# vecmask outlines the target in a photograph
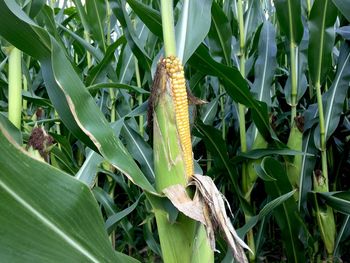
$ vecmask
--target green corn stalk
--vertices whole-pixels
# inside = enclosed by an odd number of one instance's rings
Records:
[[[261,159],[253,160],[248,161],[248,162],[243,168],[245,169],[243,174],[242,181],[242,192],[245,199],[250,203],[251,203],[251,193],[254,187],[255,183],[257,179],[257,174],[254,167],[260,164],[262,160],[262,157]],[[255,248],[254,235],[252,230],[250,230],[247,234],[247,239],[248,245],[250,248],[254,253],[254,254],[250,253],[249,256],[250,262],[255,262],[256,258],[255,259]],[[260,133],[258,133],[254,142],[252,146],[252,150],[266,148],[268,144]],[[250,219],[252,215],[246,214],[245,215],[245,220],[247,223]]]
[[[8,91],[9,92],[8,97],[8,117],[11,122],[19,129],[21,128],[21,123],[22,101],[22,94],[21,96],[22,88],[22,80],[21,57],[21,51],[14,47],[11,47],[9,53],[8,79],[9,88]]]
[[[89,27],[87,22],[85,18],[86,17],[85,10],[80,0],[72,0],[77,9],[77,11],[81,20],[84,30],[84,38],[89,44],[91,40],[90,37]],[[87,58],[87,65],[89,69],[92,65],[92,62],[91,55],[87,50],[86,54]],[[108,0],[107,3],[108,5]]]
[[[261,159],[251,160],[247,163],[247,176],[243,177],[242,180],[242,189],[244,196],[244,197],[249,203],[251,200],[251,193],[257,179],[257,174],[254,167],[260,164],[262,160],[262,157]],[[264,138],[263,137],[260,133],[258,133],[254,142],[251,150],[258,149],[263,149],[267,147],[268,145]]]
[[[335,245],[335,241],[336,231],[335,221],[333,213],[333,209],[329,206],[319,204],[319,203],[315,197],[315,215],[317,222],[319,226],[321,237],[324,243],[328,256],[328,262],[332,262],[333,253]],[[325,177],[320,170],[317,170],[313,176],[314,192],[328,192],[329,187],[328,186],[328,182]]]
[[[160,194],[165,187],[176,184],[180,184],[186,186],[189,178],[186,174],[186,168],[176,123],[174,102],[173,100],[169,78],[164,68],[159,66],[154,81],[151,102],[154,106],[153,115],[153,129],[154,161],[156,189]],[[209,244],[204,227],[202,225],[180,213],[174,223],[170,222],[167,212],[159,205],[151,201],[155,215],[163,258],[164,263],[182,262],[180,263],[205,262],[214,262],[214,256]],[[176,55],[174,26],[172,4],[173,1],[165,0],[161,0],[161,9],[165,49],[165,54],[167,57]]]
[[[243,0],[237,0],[237,7],[239,30],[240,56],[240,71],[243,77],[245,77],[245,38],[244,31],[245,33],[244,26],[245,28],[243,17]],[[247,149],[246,133],[245,122],[245,108],[243,104],[238,104],[239,122],[239,126],[241,146],[241,151],[246,153]],[[254,240],[253,231],[249,230],[247,234],[247,241],[248,245],[253,253],[249,253],[249,258],[251,262],[255,262],[255,244]],[[249,167],[246,163],[242,163],[242,180],[247,183],[251,180],[250,176],[256,176],[249,173]],[[248,219],[249,221],[250,215],[245,215],[247,221]],[[243,186],[244,189],[247,186]]]
[[[295,200],[298,201],[299,193],[298,194],[299,189],[299,185],[301,169],[302,161],[302,155],[295,155],[292,162],[286,162],[286,169],[288,177],[289,180],[293,188],[297,190],[294,195]],[[298,151],[302,151],[303,137],[303,123],[298,120],[303,120],[301,119],[304,118],[299,116],[295,118],[291,128],[287,145],[289,148]]]

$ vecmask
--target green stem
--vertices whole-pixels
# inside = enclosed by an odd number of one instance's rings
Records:
[[[110,108],[111,113],[110,113],[111,115],[110,120],[111,122],[115,122],[116,120],[116,95],[114,89],[110,89],[109,93],[111,106],[111,110]]]
[[[24,91],[28,91],[28,83],[27,79],[25,75],[21,76],[23,77],[23,89]],[[27,109],[27,100],[25,99],[22,100],[22,106],[23,104],[22,108],[24,111],[25,113]]]
[[[244,27],[242,0],[238,0],[237,5],[238,18],[239,26],[239,32],[240,54],[240,70],[241,74],[245,79],[245,32]],[[243,104],[238,104],[239,122],[240,137],[241,145],[241,151],[246,153],[247,149],[246,131],[245,124],[245,108]],[[253,233],[252,228],[247,234],[247,239],[248,245],[255,254],[255,245]],[[248,170],[247,163],[242,163],[242,174],[243,178],[248,177]],[[250,252],[249,257],[251,262],[255,262],[255,255]],[[246,221],[248,216],[246,215]]]
[[[221,116],[222,120],[222,137],[225,141],[226,135],[226,128],[225,117],[224,96],[221,96],[220,99]],[[224,91],[224,89],[221,84],[220,87],[220,93],[222,94]]]
[[[111,122],[115,122],[116,120],[116,94],[113,88],[109,90],[109,94],[111,105],[111,116],[110,120]],[[110,31],[111,25],[110,20],[112,13],[108,1],[106,1],[107,19],[106,17],[107,27],[107,43],[108,47],[111,43]],[[111,82],[110,79],[109,82]]]
[[[155,78],[159,90],[165,90],[165,92],[158,93],[157,105],[155,107],[153,117],[153,148],[155,164],[156,189],[160,192],[166,187],[176,184],[181,184],[185,187],[188,181],[186,174],[185,163],[182,157],[182,149],[179,140],[174,111],[174,105],[171,92],[166,87],[167,76],[160,72],[159,79]],[[163,262],[168,263],[175,263],[214,262],[214,254],[210,247],[205,231],[204,226],[180,213],[177,218],[175,223],[170,223],[168,212],[165,211],[163,205],[149,194],[148,196],[155,214],[162,253]],[[173,0],[161,0],[161,11],[164,41],[165,51],[165,57],[176,56],[176,48],[173,12]]]
[[[111,33],[110,35],[111,29],[111,22],[110,20],[112,13],[109,3],[109,2],[110,1],[106,0],[107,20],[106,18],[107,24],[107,38],[106,43],[108,47],[111,43]]]
[[[173,1],[171,0],[161,0],[161,14],[162,20],[163,34],[165,50],[165,56],[167,57],[176,55],[176,49],[175,32],[174,27],[173,6]]]
[[[238,0],[237,7],[239,23],[239,28],[240,36],[239,34],[240,50],[240,71],[242,76],[245,77],[245,45],[244,26],[243,15],[242,0]],[[245,109],[244,105],[239,104],[238,106],[239,116],[240,136],[241,144],[241,151],[246,153],[247,149],[246,137],[245,122]]]
[[[322,101],[321,86],[319,82],[316,82],[315,86],[316,90],[318,107],[319,115],[320,136],[321,159],[322,161],[322,175],[324,176],[327,190],[327,192],[329,188],[328,185],[328,174],[327,163],[326,144],[325,131],[324,114]]]
[[[92,62],[91,55],[89,51],[86,51],[87,65],[88,69],[89,68],[92,66]],[[88,32],[84,30],[84,38],[86,41],[86,42],[90,43],[90,37]]]
[[[307,11],[308,17],[310,15],[311,7],[311,0],[307,0]]]
[[[298,86],[297,79],[297,74],[296,55],[297,55],[295,51],[296,49],[296,44],[293,42],[291,42],[290,45],[290,49],[291,69],[291,126],[294,122],[294,120],[296,116],[297,98],[297,84]]]
[[[19,129],[21,128],[21,123],[22,101],[22,80],[21,57],[21,51],[14,47],[13,47],[9,54],[9,60],[8,79],[9,87],[8,91],[9,95],[8,96],[8,117],[11,122]]]
[[[88,24],[85,18],[86,17],[86,13],[85,10],[82,5],[80,0],[73,0],[74,4],[75,5],[82,23],[84,30],[84,39],[89,43],[90,43],[90,39],[89,28]],[[87,61],[88,68],[90,68],[92,66],[91,55],[88,51],[86,51]]]
[[[135,56],[135,73],[136,77],[137,87],[141,88],[141,81],[139,67],[137,58]],[[145,116],[141,115],[139,117],[139,131],[142,137],[144,136],[144,117]],[[143,101],[143,97],[142,94],[139,94],[137,98],[139,107],[141,104],[142,106]]]
[[[207,174],[208,172],[211,168],[212,165],[211,154],[208,150],[207,153]]]

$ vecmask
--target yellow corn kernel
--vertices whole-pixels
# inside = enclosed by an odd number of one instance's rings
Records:
[[[188,100],[187,95],[186,84],[184,76],[183,66],[178,58],[174,56],[171,56],[162,60],[165,65],[166,69],[171,81],[172,96],[174,101],[176,121],[177,129],[179,134],[181,146],[183,153],[185,161],[186,171],[187,176],[190,177],[194,174],[193,166],[192,149],[190,128],[189,119]]]

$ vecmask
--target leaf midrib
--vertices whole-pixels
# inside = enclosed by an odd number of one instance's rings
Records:
[[[222,37],[221,32],[219,29],[219,27],[215,18],[215,16],[212,16],[212,20],[216,29],[217,34],[222,47],[222,51],[223,51],[227,66],[228,65],[230,65],[230,59],[226,51],[226,49],[224,45],[223,35]]]

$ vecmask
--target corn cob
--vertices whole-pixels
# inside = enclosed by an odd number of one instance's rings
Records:
[[[183,67],[179,59],[173,55],[169,57],[165,58],[161,62],[165,64],[166,72],[170,78],[171,84],[171,89],[175,110],[176,124],[179,136],[185,163],[187,177],[191,177],[194,173],[193,168],[192,149],[190,127],[188,105],[188,99],[185,80],[184,75]]]

